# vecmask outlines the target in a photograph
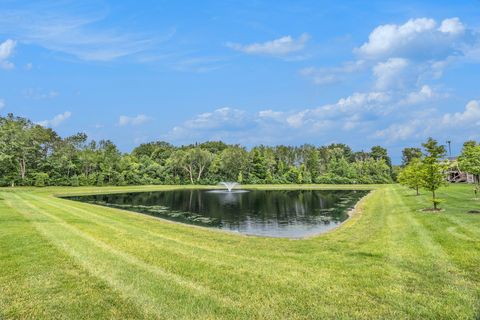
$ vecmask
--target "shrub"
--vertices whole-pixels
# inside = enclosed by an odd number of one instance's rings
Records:
[[[34,185],[37,187],[42,187],[46,186],[47,182],[48,182],[49,176],[47,173],[39,172],[41,173],[35,173],[34,176]]]

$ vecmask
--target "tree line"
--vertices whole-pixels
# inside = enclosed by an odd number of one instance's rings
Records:
[[[395,179],[391,161],[386,149],[380,146],[373,146],[369,152],[361,151],[355,152],[346,144],[333,144],[319,147],[307,144],[300,146],[257,146],[247,150],[244,146],[227,144],[220,141],[212,141],[178,147],[166,142],[160,141],[141,144],[129,153],[122,153],[111,140],[89,141],[86,134],[80,133],[62,138],[53,129],[43,127],[25,118],[10,114],[0,118],[0,186],[37,186],[60,185],[69,186],[165,184],[215,184],[221,181],[235,181],[240,183],[257,184],[270,183],[274,184],[304,183],[373,184],[390,183]]]

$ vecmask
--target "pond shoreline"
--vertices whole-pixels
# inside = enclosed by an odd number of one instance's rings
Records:
[[[341,196],[334,202],[330,199],[330,204],[325,208],[322,200],[322,210],[329,212],[333,209],[332,203],[336,203],[341,211],[334,211],[343,216],[343,219],[332,219],[330,223],[325,222],[325,226],[317,225],[318,222],[308,222],[311,220],[303,220],[306,219],[317,219],[321,218],[323,221],[322,214],[317,218],[312,218],[317,215],[315,207],[311,207],[304,213],[300,210],[300,220],[289,226],[281,227],[283,220],[274,221],[264,220],[265,217],[258,219],[258,226],[250,230],[249,228],[230,228],[228,223],[235,223],[237,215],[235,209],[226,212],[218,211],[213,216],[209,216],[208,207],[200,212],[195,209],[181,209],[173,207],[172,213],[182,210],[193,215],[193,218],[189,216],[186,221],[181,221],[177,219],[178,215],[172,214],[172,218],[168,216],[171,214],[156,214],[157,211],[165,211],[155,207],[163,207],[165,201],[154,198],[147,202],[142,203],[131,199],[126,202],[121,197],[117,205],[115,198],[109,200],[108,196],[120,194],[116,192],[84,195],[69,195],[63,194],[58,197],[64,200],[71,200],[83,202],[92,205],[125,211],[148,216],[158,219],[178,224],[203,228],[212,231],[214,230],[242,236],[264,238],[272,238],[296,240],[308,239],[332,232],[342,226],[353,217],[359,209],[359,204],[363,203],[365,199],[373,190],[354,190],[350,189],[350,191],[361,192],[356,196]],[[204,214],[206,219],[210,218],[221,219],[222,223],[226,223],[226,226],[202,225],[195,220],[189,221],[197,216]],[[284,219],[299,219],[294,216],[298,214],[295,206],[294,211],[287,210],[284,212],[288,215],[282,218]],[[259,188],[251,189],[245,188],[245,190],[252,191],[268,191],[270,190],[281,191],[281,188]],[[252,219],[257,219],[255,213],[257,209],[252,209],[255,211],[245,211],[238,211],[239,217],[253,213]],[[84,200],[80,198],[85,197],[103,196],[108,198]],[[347,191],[345,190],[318,188],[317,191]],[[314,188],[299,188],[294,191],[314,191]],[[133,194],[137,194],[137,192],[126,192],[124,196],[129,197]],[[134,201],[131,205],[133,209],[130,209],[126,204],[130,201]],[[329,192],[325,195],[316,195],[322,198],[325,196],[329,199]],[[210,188],[191,189],[194,190],[202,190],[202,192]],[[161,194],[170,190],[158,190]],[[284,190],[289,192],[294,190],[286,188]],[[270,213],[275,216],[280,213]],[[298,224],[299,229],[295,229],[296,224]],[[191,196],[190,194],[189,205],[191,204]],[[157,191],[143,191],[148,193]],[[239,208],[244,207],[239,203]],[[332,217],[327,213],[327,218]],[[217,187],[211,190],[218,190]],[[220,217],[215,215],[220,213]],[[310,228],[309,225],[310,223],[313,223]],[[136,207],[142,207],[137,210]],[[235,220],[229,220],[229,214],[231,219]],[[172,188],[171,191],[177,190]],[[186,190],[191,188],[181,189]],[[348,204],[345,206],[345,201]],[[308,215],[305,218],[304,214]],[[312,217],[308,218],[309,214]],[[150,213],[150,206],[152,212]]]

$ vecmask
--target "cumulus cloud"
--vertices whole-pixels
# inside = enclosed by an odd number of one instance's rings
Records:
[[[380,25],[373,29],[369,35],[368,40],[358,47],[352,49],[357,59],[352,65],[361,64],[362,68],[356,68],[352,73],[349,68],[338,67],[334,68],[318,68],[310,67],[300,70],[300,74],[309,78],[316,84],[323,85],[343,81],[352,74],[370,70],[374,78],[374,84],[376,88],[382,90],[399,89],[403,90],[420,85],[429,79],[437,79],[442,77],[445,68],[450,65],[464,61],[470,61],[474,62],[480,60],[480,33],[476,30],[469,28],[457,17],[451,17],[438,22],[430,18],[411,19],[402,24],[390,24]]]
[[[350,120],[359,121],[361,117],[371,114],[383,114],[387,109],[383,107],[391,98],[387,93],[381,92],[371,92],[367,93],[354,93],[347,97],[339,99],[335,104],[327,104],[316,108],[303,110],[291,114],[287,116],[286,121],[288,125],[294,128],[317,129],[325,129],[336,121],[341,122],[346,118],[351,118]],[[346,126],[351,128],[353,126]]]
[[[373,73],[376,78],[376,87],[379,89],[387,89],[393,86],[402,86],[405,80],[403,76],[407,71],[409,64],[408,60],[401,58],[389,58],[387,61],[376,64],[373,68]]]
[[[319,135],[337,135],[339,130],[346,131],[361,127],[370,122],[369,115],[377,116],[385,113],[384,104],[390,101],[390,96],[382,92],[369,92],[365,93],[355,93],[331,104],[327,104],[314,108],[308,108],[300,110],[281,111],[267,109],[254,113],[249,113],[243,110],[227,107],[217,109],[211,112],[200,114],[173,128],[164,138],[174,141],[182,141],[218,139],[226,140],[230,139],[234,142],[253,143],[285,143],[296,138],[304,140],[313,139]]]
[[[263,55],[282,56],[286,55],[303,50],[306,44],[310,38],[308,34],[302,34],[298,39],[294,39],[294,38],[290,36],[286,36],[273,40],[261,43],[255,43],[242,45],[237,43],[226,43],[227,47],[247,54],[258,55]]]
[[[13,55],[16,45],[16,41],[10,40],[12,39],[8,39],[2,43],[0,43],[0,67],[4,69],[11,69],[15,67],[13,63],[7,60]]]
[[[462,112],[450,113],[445,114],[442,119],[442,126],[460,126],[464,127],[473,126],[480,128],[480,100],[473,100],[466,104],[465,108]]]
[[[451,136],[457,136],[459,140],[465,140],[464,136],[477,136],[480,129],[480,100],[473,100],[468,102],[462,111],[454,113],[437,114],[435,110],[431,109],[421,113],[412,114],[412,118],[400,123],[394,123],[384,129],[376,131],[373,136],[391,142],[400,140],[406,140],[412,138],[419,138],[423,139],[428,136],[435,135],[441,135],[447,132]]]
[[[441,58],[453,54],[462,49],[458,45],[458,40],[468,41],[466,38],[461,39],[465,33],[465,27],[458,18],[453,18],[442,20],[440,27],[437,26],[437,22],[433,19],[426,18],[412,19],[401,25],[391,24],[377,26],[370,34],[368,41],[354,51],[364,58],[371,59],[380,59],[395,56],[406,57]]]
[[[443,33],[455,35],[462,34],[464,33],[466,29],[465,27],[458,17],[454,17],[456,18],[452,18],[443,20],[438,30]]]
[[[139,114],[139,115],[132,117],[127,116],[123,115],[120,116],[118,121],[118,125],[121,126],[134,125],[140,125],[150,120],[151,120],[151,118],[143,114]]]
[[[49,120],[46,120],[38,122],[36,123],[38,124],[45,127],[55,127],[59,125],[69,118],[70,118],[72,113],[68,111],[65,112],[57,115],[53,118]]]
[[[448,95],[444,94],[440,94],[436,92],[428,85],[423,85],[418,91],[414,91],[407,94],[405,98],[401,99],[399,104],[402,105],[411,105],[418,104],[424,102],[433,100],[439,98],[445,97]]]

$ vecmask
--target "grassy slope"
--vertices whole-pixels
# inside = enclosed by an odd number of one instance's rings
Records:
[[[480,290],[480,215],[465,215],[466,210],[480,207],[480,202],[472,200],[471,188],[467,186],[451,186],[440,193],[447,201],[441,214],[427,213],[417,210],[428,205],[426,196],[416,197],[409,191],[397,186],[380,187],[363,202],[357,215],[333,232],[312,239],[298,240],[246,237],[158,220],[147,216],[55,198],[53,194],[76,192],[86,193],[128,190],[124,188],[90,188],[0,189],[0,318],[166,318],[354,318],[471,319],[479,316]],[[139,187],[127,189],[143,190],[158,189],[163,187]]]

